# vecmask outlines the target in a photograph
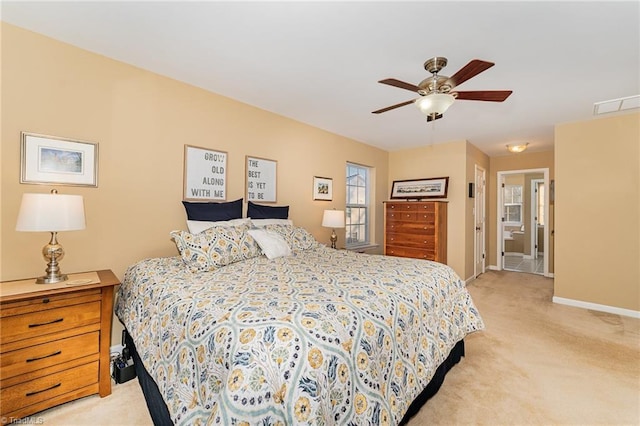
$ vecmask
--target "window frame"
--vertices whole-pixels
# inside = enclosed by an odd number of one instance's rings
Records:
[[[345,249],[355,249],[372,245],[371,244],[371,182],[372,168],[364,165],[351,162],[346,162],[346,182],[345,187],[346,191],[345,200]],[[351,187],[364,188],[365,196],[365,203],[350,203],[350,189]],[[351,167],[358,170],[358,176],[361,170],[365,172],[365,185],[351,185],[349,172]],[[363,224],[365,228],[365,236],[364,241],[350,242],[349,235],[354,226],[362,226]],[[354,224],[350,223],[351,217],[349,213],[351,208],[364,209],[365,218],[364,223],[360,222]]]
[[[523,208],[524,204],[522,200],[524,194],[523,193],[524,189],[523,185],[513,184],[504,184],[503,191],[503,216],[505,225],[510,226],[520,226],[524,223],[523,218],[524,213]],[[509,216],[507,213],[507,209],[513,206],[518,206],[520,210],[519,215],[519,220],[515,221],[511,220],[508,220]],[[512,190],[507,197],[507,191],[509,187],[516,187],[520,188],[520,202],[513,202],[514,196]],[[507,202],[507,199],[511,200],[512,202]]]

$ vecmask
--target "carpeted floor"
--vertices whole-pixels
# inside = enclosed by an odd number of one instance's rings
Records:
[[[449,372],[441,389],[410,422],[411,426],[432,424],[455,425],[640,425],[640,320],[551,303],[554,280],[531,274],[490,271],[469,284],[469,290],[486,323],[486,330],[466,338],[466,357]],[[113,386],[113,394],[106,398],[88,397],[33,415],[31,419],[45,425],[152,425],[137,379],[127,383]]]

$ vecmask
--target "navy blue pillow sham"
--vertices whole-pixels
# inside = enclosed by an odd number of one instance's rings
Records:
[[[248,205],[247,217],[255,219],[288,219],[289,206],[271,206],[256,204],[250,201],[249,200]]]
[[[188,220],[205,221],[222,221],[242,218],[243,198],[230,202],[192,202],[182,201],[186,211]]]

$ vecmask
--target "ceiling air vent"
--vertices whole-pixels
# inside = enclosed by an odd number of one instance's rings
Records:
[[[640,108],[640,95],[635,95],[621,98],[594,103],[594,110],[593,114],[598,115],[602,114],[622,111],[636,108]]]

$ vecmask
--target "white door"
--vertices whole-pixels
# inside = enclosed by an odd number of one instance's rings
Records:
[[[486,182],[485,177],[486,171],[477,165],[475,167],[475,189],[473,192],[475,199],[474,213],[475,231],[475,255],[474,278],[485,272],[486,259],[485,240],[485,198],[486,194],[485,187]]]

